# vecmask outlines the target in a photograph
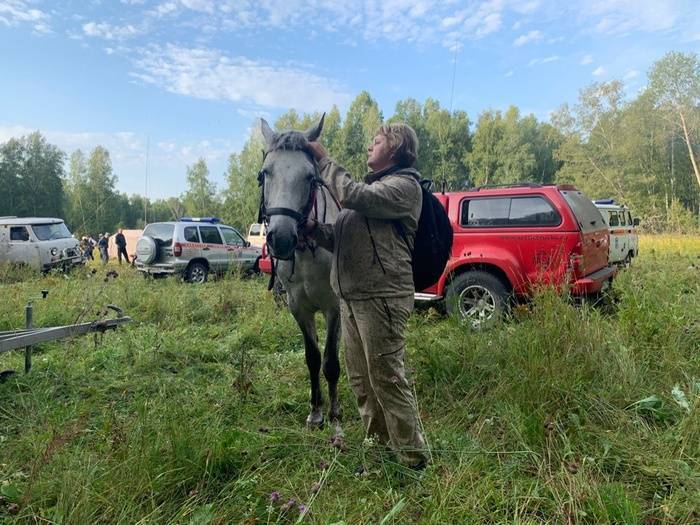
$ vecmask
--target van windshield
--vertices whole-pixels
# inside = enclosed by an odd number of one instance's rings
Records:
[[[73,237],[71,233],[68,229],[64,222],[59,223],[45,224],[35,224],[31,226],[37,239],[42,241],[60,239]]]

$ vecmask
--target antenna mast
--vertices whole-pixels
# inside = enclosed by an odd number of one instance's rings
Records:
[[[147,134],[146,160],[145,173],[145,185],[144,208],[144,229],[148,222],[147,218],[148,208],[148,178],[149,172],[148,174],[149,166],[149,137]]]

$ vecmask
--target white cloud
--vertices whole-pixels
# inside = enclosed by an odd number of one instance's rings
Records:
[[[84,34],[90,37],[96,37],[103,38],[107,40],[121,40],[138,35],[140,31],[132,25],[128,24],[123,26],[118,26],[107,23],[88,22],[82,25]]]
[[[593,56],[589,54],[587,54],[583,56],[580,62],[580,65],[584,66],[593,63]]]
[[[534,42],[542,39],[543,35],[541,31],[537,30],[533,30],[525,34],[521,35],[513,41],[513,46],[519,47],[531,42]]]
[[[593,76],[601,76],[605,74],[606,72],[605,68],[602,66],[597,67],[592,73]]]
[[[627,81],[635,78],[639,76],[639,72],[638,71],[633,69],[629,69],[625,74],[623,77],[623,80]]]
[[[677,27],[680,17],[684,12],[691,17],[693,12],[697,13],[698,6],[696,0],[584,0],[581,10],[582,13],[598,20],[595,28],[598,32],[608,34],[623,34],[635,30],[649,32],[664,31]]]
[[[202,99],[241,102],[267,108],[295,108],[301,111],[311,111],[330,108],[334,104],[342,106],[349,102],[350,96],[337,83],[314,72],[309,68],[294,65],[257,61],[242,57],[230,57],[215,49],[181,47],[173,45],[162,46],[152,46],[143,51],[135,62],[136,71],[131,74],[143,82],[154,84],[170,92]]]
[[[49,15],[38,9],[29,6],[33,3],[23,0],[5,0],[0,2],[0,22],[7,26],[12,26],[24,23],[28,23],[33,24],[33,28],[36,32],[43,33],[47,33],[51,31],[48,25]]]
[[[558,61],[560,57],[557,55],[551,55],[551,56],[540,58],[532,59],[528,64],[529,67],[553,62]]]
[[[525,14],[531,13],[535,11],[541,5],[541,1],[537,0],[511,0],[511,5],[513,9],[517,12]]]

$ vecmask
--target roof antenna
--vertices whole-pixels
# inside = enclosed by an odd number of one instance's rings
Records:
[[[449,115],[451,120],[453,114],[453,105],[455,84],[456,74],[457,58],[457,54],[459,47],[459,45],[456,41],[453,45],[453,67],[451,85],[450,103],[449,110]],[[441,193],[445,195],[446,187],[446,182],[444,170],[442,174],[441,189]]]

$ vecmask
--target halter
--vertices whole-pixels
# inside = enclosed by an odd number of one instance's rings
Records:
[[[276,215],[282,215],[287,216],[293,219],[297,222],[297,231],[303,228],[304,224],[310,216],[312,209],[316,211],[316,198],[318,188],[324,185],[323,181],[320,176],[318,165],[313,157],[308,151],[304,150],[304,153],[308,156],[312,163],[315,172],[309,183],[309,196],[306,203],[303,208],[299,210],[283,207],[275,207],[267,208],[265,201],[265,178],[267,174],[265,170],[261,169],[258,174],[258,184],[261,189],[261,197],[258,218],[259,223],[269,224],[269,218]],[[263,153],[263,163],[267,154]],[[324,210],[324,221],[325,219],[325,208]]]

